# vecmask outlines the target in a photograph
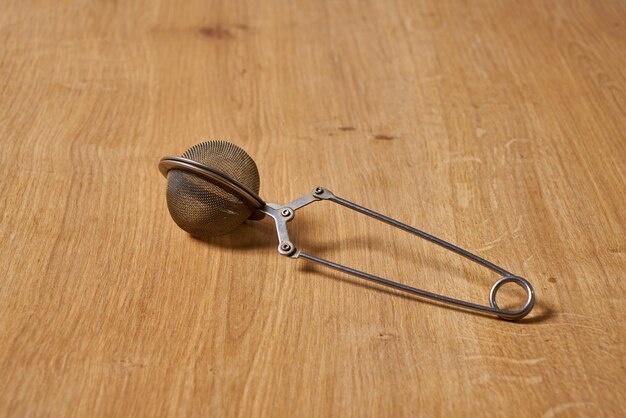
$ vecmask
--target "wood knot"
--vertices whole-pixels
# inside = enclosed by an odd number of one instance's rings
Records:
[[[227,29],[221,26],[217,25],[218,26],[208,26],[202,27],[197,31],[203,36],[216,39],[225,40],[233,38],[233,34]]]

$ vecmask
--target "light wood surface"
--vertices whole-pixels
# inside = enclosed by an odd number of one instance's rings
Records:
[[[117,416],[521,416],[625,416],[626,126],[626,4],[620,1],[268,1],[93,2],[67,1],[4,1],[0,7],[0,416],[112,417]],[[192,239],[172,222],[165,203],[165,180],[157,170],[158,159],[208,139],[227,139],[242,146],[258,163],[263,198],[282,204],[322,184],[335,193],[451,241],[527,278],[535,286],[538,303],[531,316],[517,324],[438,306],[278,255],[271,221],[254,222],[210,243]],[[498,277],[432,245],[326,202],[301,210],[289,227],[295,244],[307,252],[446,295],[486,304],[489,288]],[[502,300],[520,297],[512,290]]]

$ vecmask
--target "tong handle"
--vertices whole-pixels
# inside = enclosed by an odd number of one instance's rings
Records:
[[[302,258],[339,271],[386,286],[402,291],[448,304],[467,309],[495,315],[506,320],[517,320],[526,316],[533,308],[535,301],[534,290],[530,283],[524,278],[517,276],[498,266],[468,251],[434,236],[364,207],[337,196],[327,189],[318,186],[312,192],[284,206],[268,204],[260,210],[275,220],[280,243],[278,249],[279,253],[294,258]],[[426,291],[386,279],[299,251],[290,241],[287,233],[286,222],[292,221],[295,211],[311,203],[320,200],[328,200],[420,237],[468,259],[499,274],[501,278],[492,285],[489,295],[489,306],[481,305]],[[505,283],[514,283],[523,288],[527,295],[527,300],[522,308],[512,311],[500,309],[496,301],[497,292]]]

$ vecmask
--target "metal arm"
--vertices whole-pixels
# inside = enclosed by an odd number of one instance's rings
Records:
[[[321,187],[316,187],[312,193],[303,196],[285,205],[280,205],[268,203],[259,210],[274,219],[276,225],[279,242],[278,249],[280,254],[294,258],[302,258],[345,273],[383,285],[402,291],[459,307],[490,314],[494,314],[503,319],[510,320],[516,320],[524,317],[532,310],[535,300],[534,291],[530,283],[524,278],[517,276],[498,266],[476,255],[427,233],[361,206],[336,196],[330,191]],[[297,249],[289,239],[287,228],[287,223],[293,219],[295,211],[311,203],[320,200],[328,200],[336,203],[418,236],[466,258],[503,276],[493,284],[489,296],[489,306],[481,305],[437,294],[392,281],[361,271],[310,255]],[[498,307],[496,300],[496,296],[500,286],[510,282],[514,283],[523,288],[527,295],[527,299],[522,309],[511,311],[503,310]]]

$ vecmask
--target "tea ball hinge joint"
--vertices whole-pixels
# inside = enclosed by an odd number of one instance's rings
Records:
[[[311,203],[322,200],[331,200],[334,196],[331,191],[319,186],[314,188],[311,192],[304,195],[288,203],[283,205],[272,203],[267,203],[262,208],[258,209],[259,212],[270,217],[274,220],[279,243],[277,249],[280,254],[294,258],[298,258],[300,254],[299,250],[295,246],[291,241],[288,234],[287,223],[293,220],[296,211]]]

